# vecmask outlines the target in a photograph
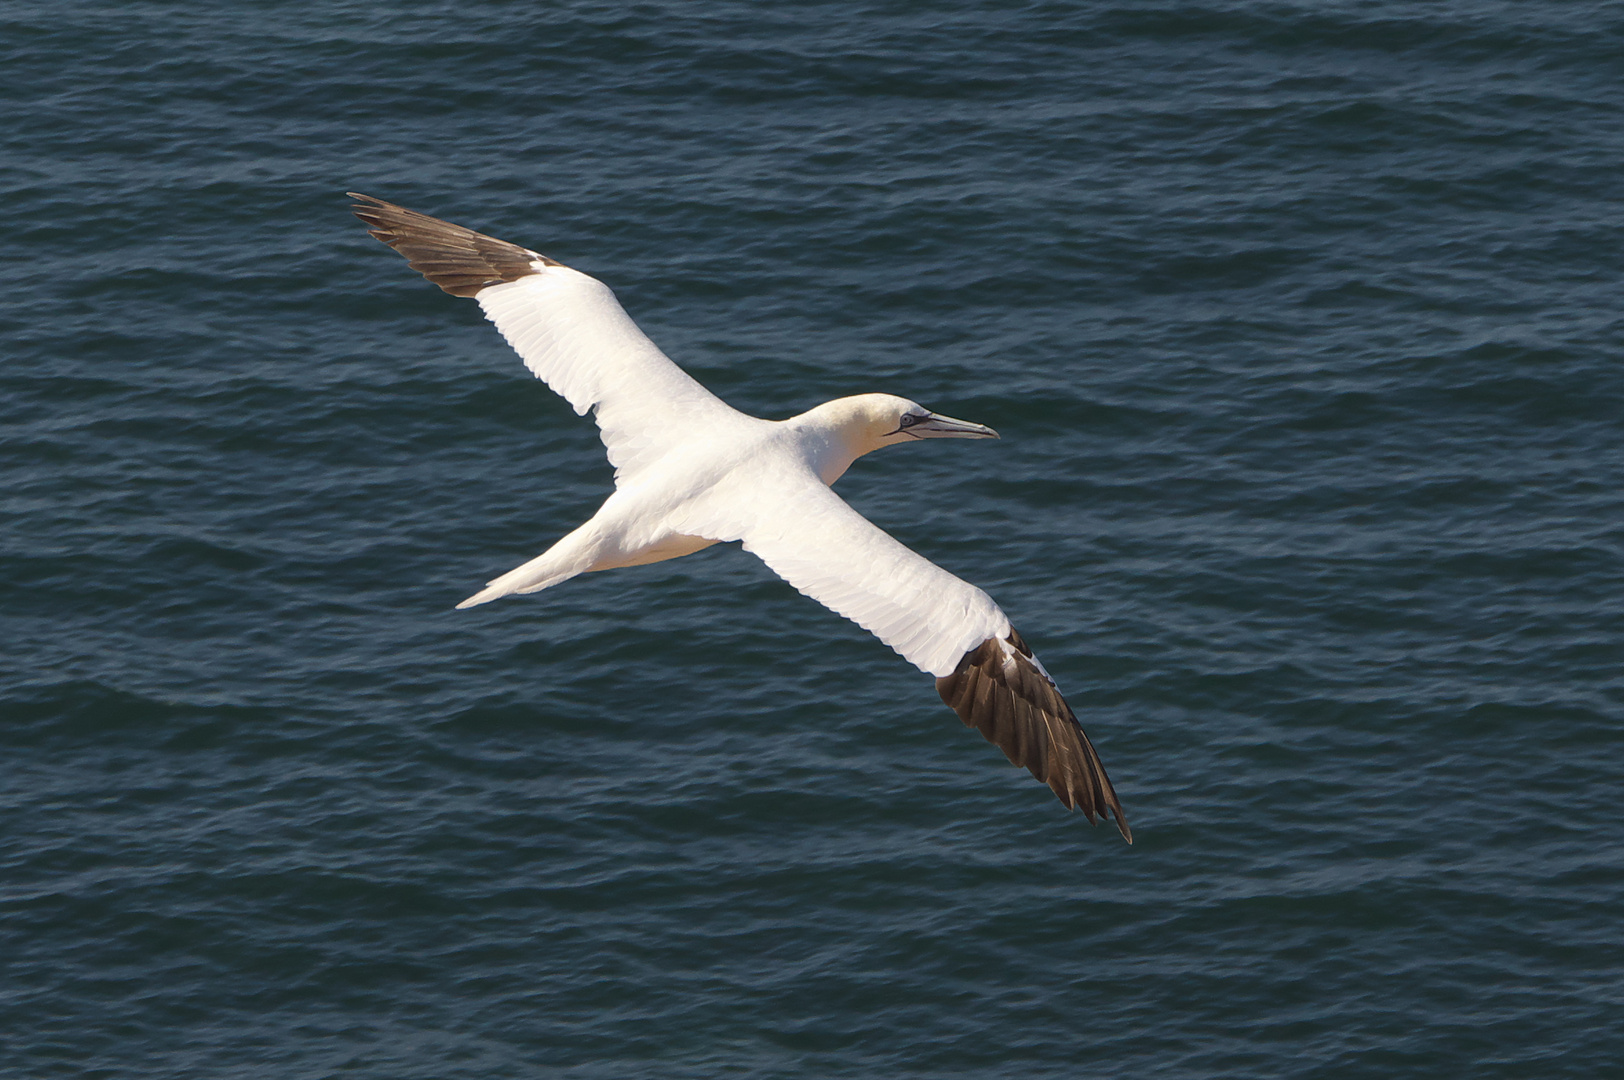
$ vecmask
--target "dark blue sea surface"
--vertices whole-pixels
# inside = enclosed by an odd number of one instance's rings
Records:
[[[0,1076],[141,1078],[1292,1077],[1584,1078],[1624,1073],[1624,8],[1604,2],[703,3],[53,3],[0,5],[0,189],[6,216],[0,319]],[[451,606],[587,518],[611,486],[596,430],[528,374],[473,303],[437,292],[349,216],[344,189],[372,193],[532,247],[605,280],[656,343],[732,405],[780,418],[845,393],[886,390],[998,428],[1002,442],[933,442],[863,459],[839,490],[878,525],[996,597],[1066,691],[1118,786],[1138,842],[1089,825],[952,715],[923,674],[729,545],[460,613]]]

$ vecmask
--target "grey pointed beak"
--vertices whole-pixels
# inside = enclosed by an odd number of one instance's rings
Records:
[[[1000,438],[996,431],[984,425],[931,413],[929,417],[907,428],[908,433],[917,437],[929,438],[938,437],[965,438]]]

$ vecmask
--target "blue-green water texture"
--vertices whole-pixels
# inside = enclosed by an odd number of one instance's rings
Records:
[[[689,1078],[1584,1078],[1624,1074],[1624,9],[1606,2],[639,2],[54,3],[0,5],[0,188],[5,214],[0,327],[0,1078]],[[1089,825],[952,715],[925,675],[731,545],[462,612],[452,606],[587,518],[611,487],[596,430],[528,373],[473,304],[434,290],[349,216],[345,189],[370,193],[524,244],[603,279],[661,348],[735,407],[777,419],[846,393],[888,391],[999,429],[1002,441],[921,443],[861,460],[838,490],[873,522],[998,599],[1068,695],[1119,788],[1137,843]]]

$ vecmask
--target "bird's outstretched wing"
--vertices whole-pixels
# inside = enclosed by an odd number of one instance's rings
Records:
[[[668,359],[628,317],[607,285],[534,251],[353,191],[353,213],[369,226],[371,235],[398,251],[424,277],[452,295],[475,298],[530,370],[583,415],[594,407],[600,432],[619,481],[655,461],[677,440],[739,415]]]
[[[983,591],[930,562],[864,518],[809,471],[804,476],[738,477],[695,505],[678,527],[686,533],[720,541],[738,540],[799,591],[862,626],[921,669],[937,676],[937,691],[967,726],[973,727],[1053,791],[1068,808],[1081,809],[1092,823],[1112,813],[1125,840],[1132,840],[1119,800],[1098,756],[1057,687],[994,601]]]

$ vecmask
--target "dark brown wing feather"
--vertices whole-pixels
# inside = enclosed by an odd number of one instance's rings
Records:
[[[532,264],[563,265],[535,252],[367,195],[350,192],[348,196],[359,201],[351,211],[370,227],[370,234],[401,253],[411,266],[431,282],[454,296],[471,297],[487,286],[516,280],[537,272]]]
[[[1032,651],[1012,628],[1008,640],[1015,650],[1015,662],[1006,672],[1004,651],[995,637],[987,640],[963,657],[952,675],[936,680],[939,694],[967,726],[977,728],[990,741],[1001,748],[1012,763],[1027,768],[1035,778],[1047,784],[1069,809],[1082,809],[1092,824],[1111,812],[1124,839],[1132,843],[1132,835],[1115,792],[1099,758],[1075,716],[1050,679],[1032,660]]]

